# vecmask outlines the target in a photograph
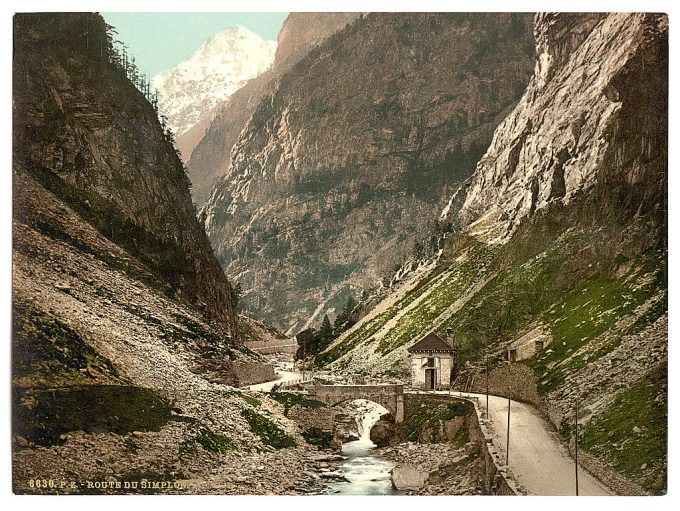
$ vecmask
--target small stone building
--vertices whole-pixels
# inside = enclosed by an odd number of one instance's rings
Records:
[[[411,359],[411,383],[413,387],[428,390],[436,390],[449,389],[453,379],[455,363],[455,351],[450,344],[433,332],[431,332],[408,349]]]
[[[533,357],[544,350],[552,341],[552,337],[544,328],[539,326],[527,332],[517,339],[507,345],[507,359],[511,362],[515,362],[528,359]]]

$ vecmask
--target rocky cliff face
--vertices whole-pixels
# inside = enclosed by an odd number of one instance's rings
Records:
[[[285,20],[280,33],[274,61],[272,68],[243,85],[229,100],[218,105],[192,128],[177,138],[177,145],[188,164],[189,175],[193,184],[192,195],[199,208],[205,204],[216,181],[227,173],[230,166],[230,156],[231,150],[239,134],[253,113],[258,103],[274,86],[275,81],[310,50],[330,35],[355,19],[359,13],[291,13]]]
[[[205,118],[209,116],[217,105],[224,101],[251,79],[265,72],[273,63],[276,46],[275,41],[266,41],[245,27],[237,26],[229,28],[210,37],[190,58],[171,69],[155,76],[152,81],[152,87],[159,91],[159,110],[168,117],[169,122],[175,133],[179,137]]]
[[[284,22],[278,37],[278,44],[275,59],[275,66],[280,69],[286,69],[297,62],[313,48],[319,45],[326,38],[354,21],[361,14],[344,12],[338,13],[328,12],[321,13],[317,12],[313,13],[296,12],[290,14]]]
[[[240,282],[247,291],[244,302],[259,315],[286,329],[300,329],[310,317],[314,322],[346,299],[347,293],[375,284],[384,273],[411,251],[416,241],[429,240],[438,213],[457,185],[470,175],[496,127],[514,106],[527,84],[534,58],[530,15],[398,14],[369,14],[325,41],[277,81],[272,91],[261,100],[231,151],[231,169],[216,188],[203,212],[207,231],[228,274]]]
[[[545,14],[537,17],[535,33],[538,56],[534,76],[519,105],[497,130],[493,143],[479,164],[467,187],[461,215],[466,223],[474,223],[496,241],[506,241],[524,218],[556,201],[568,203],[576,196],[599,185],[644,187],[645,191],[638,204],[643,210],[664,208],[653,202],[663,190],[666,169],[656,164],[665,149],[665,127],[658,120],[664,118],[667,106],[663,75],[659,73],[659,50],[655,45],[666,26],[663,18],[651,20],[643,15],[586,16]],[[644,93],[644,103],[633,99],[635,93]]]
[[[172,145],[161,129],[152,106],[115,65],[109,64],[102,21],[98,16],[64,15],[17,16],[15,23],[14,92],[14,123],[15,171],[27,175],[51,192],[109,239],[118,244],[156,276],[168,294],[174,294],[201,309],[208,317],[223,323],[234,338],[237,334],[236,314],[230,286],[214,255],[202,228],[196,220],[185,173]]]
[[[488,351],[493,368],[492,392],[505,395],[509,390],[543,409],[566,439],[573,441],[572,418],[576,401],[581,411],[581,448],[587,450],[590,470],[604,478],[617,493],[664,493],[666,485],[666,428],[668,325],[667,296],[667,163],[668,17],[646,14],[546,14],[535,17],[536,63],[534,74],[520,102],[494,133],[493,140],[473,173],[443,211],[442,218],[459,221],[464,228],[448,245],[438,263],[410,280],[317,358],[317,363],[341,371],[402,380],[409,378],[408,348],[432,329],[453,339],[459,358],[458,388],[484,380],[483,360]],[[523,338],[531,340],[532,332],[544,332],[550,345],[518,364],[507,365],[507,343]]]

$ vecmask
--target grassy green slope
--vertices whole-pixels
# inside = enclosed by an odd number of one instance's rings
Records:
[[[581,431],[580,440],[583,448],[600,458],[608,465],[635,481],[652,494],[664,494],[666,486],[666,469],[665,462],[667,447],[667,365],[663,364],[628,389],[624,390],[607,410],[590,421]]]
[[[482,277],[493,257],[494,249],[473,239],[465,237],[458,241],[450,251],[456,253],[456,258],[447,264],[441,264],[434,269],[392,305],[380,313],[366,320],[317,357],[315,361],[318,366],[323,366],[335,361],[352,350],[374,340],[379,340],[374,353],[385,355],[402,346],[410,344],[431,330],[436,321],[450,306],[463,297],[468,290]],[[389,328],[384,327],[398,315],[398,321]],[[448,255],[443,259],[448,260]]]
[[[649,297],[666,287],[666,248],[654,245],[654,237],[638,238],[638,231],[648,228],[642,224],[631,228],[627,222],[585,221],[587,207],[577,205],[567,208],[559,205],[538,214],[505,245],[493,247],[471,239],[460,240],[449,248],[437,268],[393,305],[365,321],[316,358],[317,365],[324,366],[353,351],[371,350],[381,357],[402,346],[411,344],[433,328],[441,332],[452,329],[460,361],[477,361],[487,343],[499,347],[536,322],[546,324],[559,344],[555,346],[552,356],[536,366],[537,375],[542,376],[546,365],[553,363],[599,335]],[[383,328],[395,317],[399,318],[391,328]],[[463,297],[460,308],[450,307]]]

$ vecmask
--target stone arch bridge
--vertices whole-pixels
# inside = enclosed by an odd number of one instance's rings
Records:
[[[402,422],[404,418],[404,385],[379,384],[377,385],[316,385],[308,389],[308,397],[325,403],[330,406],[334,406],[346,401],[361,399],[368,400],[379,404],[389,411],[396,423]]]

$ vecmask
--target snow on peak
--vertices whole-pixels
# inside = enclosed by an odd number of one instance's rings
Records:
[[[154,76],[152,80],[152,87],[159,91],[159,111],[167,116],[170,124],[176,135],[181,135],[211,112],[216,105],[228,98],[248,81],[266,71],[273,63],[277,42],[264,40],[259,36],[243,26],[234,26],[210,36],[192,56],[171,69]]]

